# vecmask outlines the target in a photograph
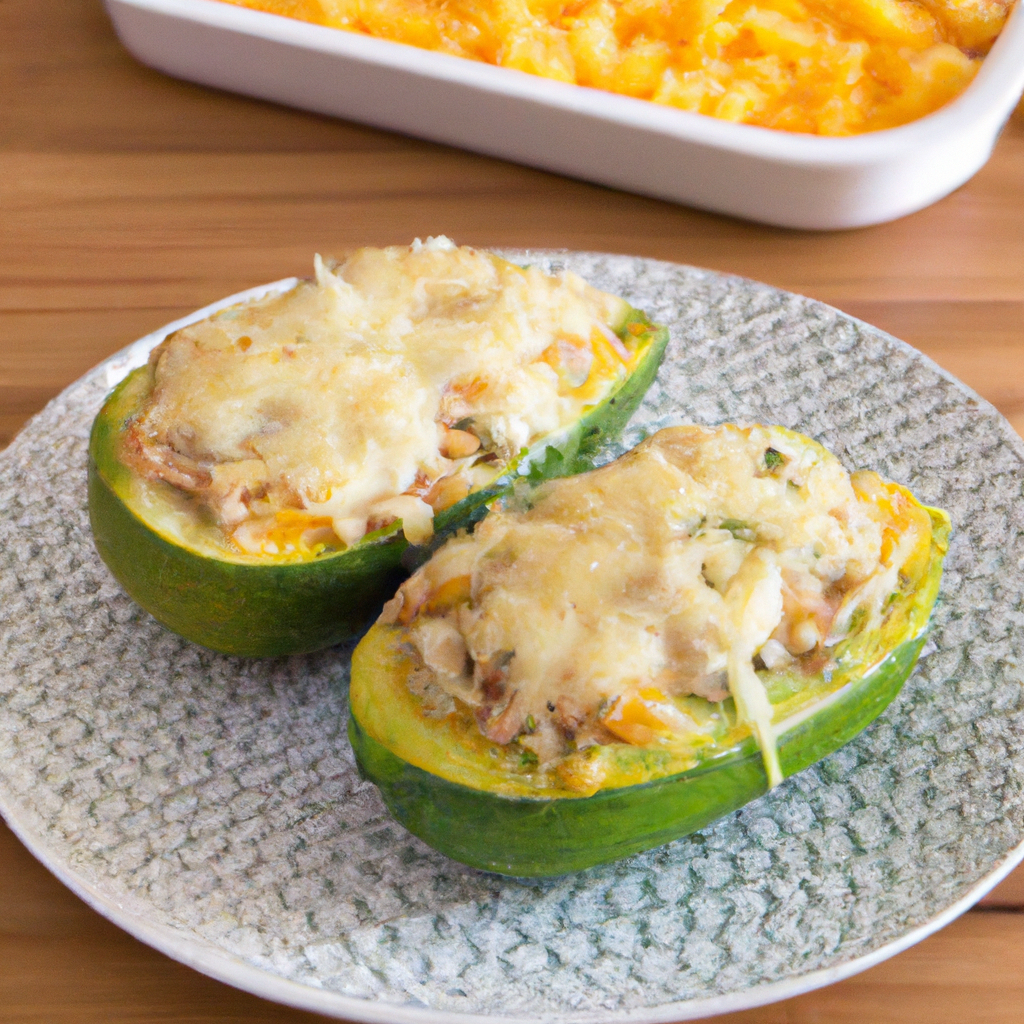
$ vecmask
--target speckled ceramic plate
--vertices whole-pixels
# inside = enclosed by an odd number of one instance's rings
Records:
[[[851,745],[707,830],[652,852],[562,879],[524,882],[487,875],[445,860],[390,820],[373,787],[358,780],[345,733],[348,648],[284,660],[244,661],[215,655],[169,634],[124,596],[93,551],[84,504],[87,430],[105,392],[164,335],[161,331],[97,368],[51,403],[0,457],[0,811],[29,848],[81,897],[134,935],[205,973],[272,999],[361,1021],[514,1020],[640,1022],[696,1017],[790,996],[856,972],[917,941],[965,909],[1024,856],[1024,554],[1024,445],[992,408],[911,348],[826,306],[751,282],[655,261],[598,255],[533,253],[532,261],[570,267],[605,289],[621,293],[673,329],[668,359],[625,440],[670,422],[763,421],[783,424],[819,438],[849,465],[874,468],[951,513],[956,531],[928,653],[889,711]]]

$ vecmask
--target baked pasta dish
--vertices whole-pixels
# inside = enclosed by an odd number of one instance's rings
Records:
[[[227,0],[240,5],[598,89],[602,89],[732,121],[788,131],[837,136],[895,127],[931,113],[953,99],[970,83],[1005,22],[1013,0],[569,0],[283,0]]]

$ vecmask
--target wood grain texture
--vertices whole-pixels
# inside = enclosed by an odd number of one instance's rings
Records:
[[[337,255],[356,245],[390,243],[441,232],[472,244],[557,247],[625,252],[700,265],[763,280],[829,302],[912,343],[988,398],[1024,433],[1024,110],[1018,108],[986,168],[968,185],[929,209],[891,224],[850,232],[816,234],[761,227],[175,81],[136,64],[115,39],[99,0],[0,0],[0,446],[33,412],[96,362],[163,323],[236,290],[293,274],[309,274],[313,251]],[[53,879],[0,823],[0,1024],[147,1024],[151,1022],[310,1022],[324,1018],[271,1004],[221,985],[167,959],[107,923]],[[963,918],[913,949],[853,979],[773,1006],[718,1018],[727,1024],[865,1024],[963,1024],[964,1020],[1011,1024],[1024,1019],[1024,875],[1021,868]]]

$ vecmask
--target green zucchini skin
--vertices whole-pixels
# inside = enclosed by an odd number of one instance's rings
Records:
[[[398,563],[401,553],[398,540],[358,546],[343,558],[328,558],[299,564],[260,566],[204,558],[161,537],[136,516],[108,484],[94,461],[90,459],[88,481],[89,510],[95,544],[102,558],[129,596],[170,630],[214,651],[249,657],[270,657],[311,651],[342,642],[366,627],[381,602],[391,595],[405,574]]]
[[[90,518],[97,552],[130,597],[167,628],[193,642],[218,652],[245,657],[270,657],[312,652],[353,638],[369,624],[412,566],[426,558],[434,544],[410,549],[398,521],[347,549],[305,562],[260,565],[219,559],[200,554],[160,535],[132,510],[119,486],[130,472],[116,457],[116,444],[124,425],[123,395],[131,376],[112,392],[93,424],[89,445],[88,494]],[[636,366],[611,394],[560,435],[542,440],[508,467],[503,477],[434,517],[437,541],[484,516],[488,504],[510,488],[518,475],[528,474],[533,481],[589,469],[594,454],[623,428],[657,374],[668,340],[667,329],[652,324],[640,311],[633,311],[621,329],[640,324],[639,343],[648,347]]]
[[[372,738],[351,715],[348,729],[360,773],[378,787],[391,814],[411,832],[452,859],[486,871],[518,877],[550,877],[582,870],[662,845],[697,830],[767,792],[768,782],[760,750],[752,737],[733,748],[722,751],[690,771],[633,786],[602,790],[590,797],[550,799],[510,798],[454,783],[405,762]],[[783,775],[792,776],[845,744],[872,722],[894,699],[914,667],[927,635],[923,632],[897,646],[884,660],[826,701],[816,711],[779,735],[778,748]]]

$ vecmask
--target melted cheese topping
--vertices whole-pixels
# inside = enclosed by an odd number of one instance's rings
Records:
[[[434,511],[449,506],[494,477],[523,448],[575,421],[629,371],[636,353],[613,332],[630,310],[624,301],[594,289],[572,273],[551,276],[442,239],[406,247],[360,250],[336,267],[317,260],[315,279],[282,295],[234,307],[172,334],[151,354],[152,392],[127,432],[121,457],[146,479],[160,481],[200,501],[234,551],[251,554],[313,556],[325,547],[355,544],[366,532],[400,519],[411,542],[430,539]]]
[[[783,668],[808,683],[830,665],[832,647],[854,627],[879,629],[890,595],[901,587],[900,571],[929,551],[931,519],[899,489],[867,471],[850,476],[835,457],[814,442],[778,427],[724,428],[679,427],[661,431],[613,464],[581,476],[549,482],[527,498],[530,508],[496,510],[472,534],[455,538],[404,584],[381,618],[403,627],[422,667],[409,684],[428,696],[431,687],[473,711],[483,735],[500,745],[514,741],[545,763],[589,744],[621,742],[647,746],[694,734],[702,728],[677,699],[693,694],[714,703],[732,695],[739,717],[758,737],[772,784],[781,779],[772,729],[773,709],[757,671]]]
[[[1013,0],[666,0],[502,0],[501,4],[476,0],[228,0],[233,3],[586,86],[603,89],[728,120],[789,131],[839,136],[897,126],[932,112],[958,95],[970,82],[1005,22]]]

